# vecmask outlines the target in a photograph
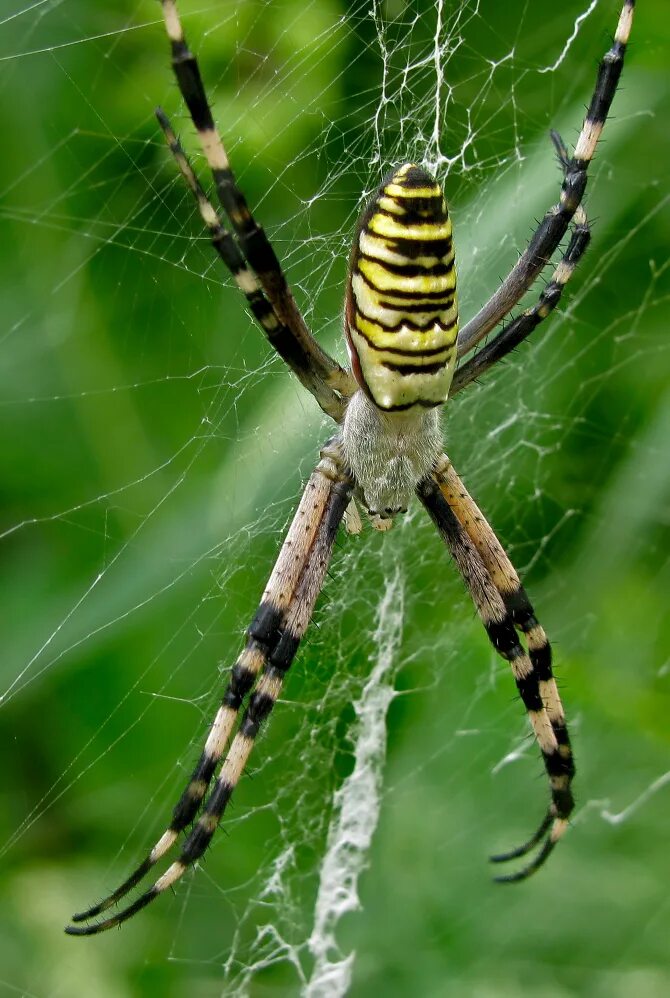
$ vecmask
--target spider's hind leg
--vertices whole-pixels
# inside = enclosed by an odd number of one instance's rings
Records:
[[[171,824],[136,871],[105,900],[76,915],[65,931],[70,935],[85,936],[99,933],[126,921],[173,885],[205,852],[245,768],[259,730],[276,704],[288,671],[307,628],[330,561],[337,529],[350,499],[353,483],[345,468],[339,443],[336,437],[321,449],[321,459],[308,481],[247,636],[245,647],[233,668],[223,700],[212,725],[201,758],[173,813]],[[78,924],[98,916],[124,897],[175,844],[179,835],[201,810],[179,854],[165,872],[128,907],[103,920],[86,925]],[[228,742],[246,697],[248,703],[229,747]],[[206,801],[206,794],[220,760],[222,764]]]
[[[496,553],[496,563],[502,566],[509,589],[505,591],[504,584],[500,585],[501,595],[516,627],[523,635],[538,682],[539,691],[556,738],[558,751],[545,763],[550,780],[552,800],[545,817],[535,833],[522,846],[490,857],[491,862],[498,863],[521,857],[531,852],[549,830],[544,847],[533,862],[517,873],[495,877],[497,882],[514,882],[526,878],[545,861],[553,847],[567,829],[570,815],[575,807],[571,784],[575,774],[575,765],[564,711],[553,672],[551,646],[512,565],[483,516],[477,524],[483,535],[482,549],[490,545]],[[463,487],[459,498],[469,510],[479,512],[477,506]],[[452,477],[462,485],[452,468]],[[466,513],[466,522],[471,518]]]
[[[518,872],[496,878],[499,882],[512,882],[526,878],[542,866],[568,826],[568,820],[574,806],[571,785],[575,770],[564,713],[551,665],[551,649],[545,633],[536,617],[515,570],[497,538],[444,454],[436,465],[432,476],[421,483],[418,490],[420,497],[448,547],[474,602],[490,641],[497,652],[509,662],[520,696],[525,707],[541,752],[550,787],[551,798],[548,810],[535,833],[522,846],[491,858],[494,863],[524,856],[540,845],[536,857]],[[518,635],[523,635],[526,647],[522,645]]]

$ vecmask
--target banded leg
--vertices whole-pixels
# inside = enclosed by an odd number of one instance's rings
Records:
[[[261,327],[271,345],[296,374],[302,384],[314,396],[324,412],[337,421],[343,417],[344,403],[341,397],[325,385],[321,377],[314,372],[311,363],[311,354],[289,328],[279,320],[274,309],[265,295],[255,274],[247,264],[233,236],[223,225],[217,212],[207,197],[180,142],[177,138],[166,115],[161,108],[157,108],[155,113],[170,149],[181,172],[196,200],[200,214],[211,235],[212,245],[232,275],[238,288],[246,298],[252,313]]]
[[[504,328],[487,344],[465,363],[456,370],[450,390],[451,397],[482,375],[519,345],[559,304],[564,289],[590,242],[591,234],[586,212],[580,203],[575,212],[571,223],[572,233],[566,249],[549,282],[542,292],[537,303],[517,317]],[[565,175],[570,165],[567,150],[559,134],[552,130],[551,136]]]
[[[245,697],[257,682],[213,788],[201,815],[186,840],[178,858],[148,891],[120,913],[89,926],[71,925],[64,930],[71,935],[92,935],[122,923],[143,908],[182,876],[186,869],[203,855],[219,823],[246,764],[259,729],[275,703],[307,627],[327,569],[339,523],[350,500],[353,484],[344,471],[338,443],[323,448],[322,458],[308,482],[253,621],[248,630],[246,646],[233,668],[230,681],[191,779],[175,808],[171,824],[136,871],[104,901],[73,917],[73,923],[96,917],[129,892],[170,849],[181,831],[193,821],[204,798],[215,769],[224,751]]]
[[[165,24],[172,51],[172,65],[179,88],[187,106],[213,177],[220,202],[233,228],[242,254],[257,277],[280,325],[289,331],[295,342],[293,357],[284,357],[326,413],[338,419],[344,410],[341,396],[348,397],[357,388],[352,378],[318,343],[309,331],[299,310],[278,259],[262,227],[257,224],[237,183],[221,138],[216,128],[207,98],[196,58],[187,45],[175,0],[161,0]]]
[[[612,46],[600,62],[594,92],[572,156],[566,166],[558,204],[549,209],[538,226],[526,249],[496,292],[482,308],[459,332],[458,345],[458,358],[463,357],[471,351],[521,299],[544,267],[548,264],[564,236],[582,200],[587,180],[587,172],[610,109],[619,80],[632,24],[635,0],[624,0]]]
[[[550,777],[552,800],[548,813],[537,832],[523,846],[492,858],[495,863],[525,855],[534,847],[553,821],[550,837],[557,841],[565,831],[568,818],[574,807],[571,785],[576,771],[563,707],[552,668],[552,652],[546,633],[538,621],[531,603],[509,558],[490,525],[456,473],[447,456],[443,455],[435,469],[434,478],[443,496],[476,549],[515,626],[524,636],[530,661],[538,681],[539,691],[557,741],[559,758]],[[522,875],[500,878],[509,880],[523,879]]]
[[[535,834],[520,848],[502,856],[493,857],[496,862],[526,854],[542,841],[542,846],[534,859],[518,873],[496,879],[507,881],[524,879],[543,865],[567,826],[567,818],[572,807],[565,762],[554,725],[558,716],[554,708],[553,719],[543,695],[549,689],[549,685],[542,686],[538,666],[545,664],[548,644],[538,624],[531,624],[532,610],[519,585],[512,599],[511,578],[505,582],[509,596],[509,605],[503,594],[503,577],[509,561],[505,555],[499,560],[499,542],[493,544],[490,537],[480,528],[477,544],[452,507],[439,482],[436,474],[420,483],[417,492],[454,559],[494,649],[509,662],[517,688],[527,713],[542,755],[551,790],[552,800],[547,814]],[[522,629],[522,624],[527,627],[528,652],[522,645],[517,634],[517,628]]]

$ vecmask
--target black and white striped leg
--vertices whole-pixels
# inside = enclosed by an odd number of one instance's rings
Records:
[[[282,548],[263,596],[260,607],[247,633],[247,643],[231,671],[230,679],[200,758],[185,789],[176,806],[169,826],[140,865],[112,894],[91,908],[74,916],[74,922],[95,917],[125,896],[170,849],[182,831],[193,821],[204,797],[215,769],[225,750],[243,702],[266,663],[268,651],[276,640],[277,626],[276,614],[286,613],[318,530],[319,520],[314,518],[314,512],[325,499],[325,488],[318,488],[310,481],[303,495],[285,544]],[[275,613],[268,612],[267,607],[271,604]]]
[[[452,555],[484,626],[490,641],[497,653],[509,662],[518,691],[527,713],[541,752],[551,791],[552,798],[548,814],[535,834],[514,855],[523,855],[541,842],[541,847],[535,859],[517,874],[502,879],[524,879],[542,865],[567,827],[567,815],[563,815],[565,798],[559,786],[565,779],[564,762],[555,730],[542,694],[539,675],[534,661],[520,642],[512,608],[508,608],[479,551],[445,497],[435,477],[423,479],[416,491]],[[510,858],[510,854],[495,859]]]
[[[336,419],[341,417],[343,410],[342,396],[349,397],[356,387],[351,376],[319,345],[310,332],[299,310],[275,252],[262,227],[257,224],[237,183],[221,138],[216,128],[207,98],[196,58],[188,47],[177,9],[176,0],[161,0],[165,24],[172,51],[172,64],[178,85],[198,134],[201,146],[213,176],[219,199],[235,233],[241,252],[258,279],[279,323],[289,330],[296,343],[296,352],[308,356],[308,369],[288,361],[325,411]],[[304,378],[308,372],[310,384]]]
[[[450,390],[451,397],[478,378],[507,355],[529,336],[541,322],[549,316],[559,303],[564,289],[589,245],[591,237],[589,222],[582,204],[577,207],[571,222],[571,235],[566,249],[550,280],[542,292],[537,303],[514,319],[472,357],[456,370]],[[570,165],[567,150],[558,133],[552,130],[551,137],[566,175]]]
[[[322,459],[310,478],[252,624],[247,631],[247,642],[232,671],[231,677],[197,766],[175,809],[170,825],[138,869],[104,901],[72,917],[76,923],[94,918],[127,894],[170,849],[181,831],[195,819],[217,765],[221,759],[246,695],[255,687],[214,786],[199,819],[188,836],[177,859],[150,889],[120,913],[93,924],[67,926],[65,931],[72,935],[92,935],[121,924],[170,887],[205,852],[245,767],[259,729],[278,698],[285,677],[306,630],[328,566],[338,528],[351,497],[353,483],[344,471],[339,444],[335,441],[322,449]]]
[[[525,855],[540,841],[553,823],[548,840],[556,841],[565,830],[565,825],[574,807],[571,785],[575,774],[575,767],[564,710],[553,672],[551,646],[544,630],[537,619],[532,605],[509,558],[490,525],[456,473],[447,456],[443,455],[436,465],[434,479],[447,503],[475,547],[515,626],[524,636],[529,657],[538,681],[539,693],[548,715],[558,746],[558,759],[554,760],[550,776],[551,802],[546,816],[535,834],[522,846],[503,854],[492,857],[492,861],[501,862]],[[517,874],[499,878],[503,881],[522,879],[538,867],[533,865]]]
[[[556,251],[581,203],[587,181],[587,172],[612,104],[622,69],[633,18],[634,0],[625,0],[616,29],[613,44],[600,62],[593,95],[575,147],[574,155],[566,161],[559,202],[545,214],[526,249],[496,292],[482,308],[459,332],[458,345],[458,359],[468,354],[519,302]]]
[[[211,235],[212,245],[232,275],[238,288],[246,298],[252,313],[263,330],[270,344],[291,368],[304,386],[314,395],[322,409],[338,422],[343,415],[344,405],[342,398],[331,389],[324,385],[323,380],[314,370],[312,363],[312,354],[285,324],[279,320],[273,307],[267,299],[255,274],[248,265],[234,237],[223,225],[220,217],[208,198],[194,170],[165,113],[161,108],[157,108],[155,113],[170,149],[181,172],[196,200],[200,214]]]

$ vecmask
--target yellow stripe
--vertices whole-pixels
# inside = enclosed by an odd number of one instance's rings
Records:
[[[415,240],[422,240],[445,239],[450,237],[452,233],[452,228],[449,220],[439,223],[430,222],[414,224],[408,224],[377,212],[368,222],[367,229],[377,235],[393,238],[401,238]]]
[[[387,211],[390,211],[398,215],[402,215],[406,213],[406,207],[391,197],[381,197],[378,202],[379,207]]]
[[[455,342],[458,319],[456,308],[438,314],[430,311],[409,314],[405,312],[372,308],[368,311],[356,310],[352,324],[377,346],[387,345],[399,349],[398,336],[409,337],[409,344],[401,346],[414,352]],[[436,329],[441,330],[439,343],[427,343],[426,338],[434,335]],[[380,337],[390,337],[390,339],[380,343]]]
[[[424,352],[413,355],[399,354],[391,350],[381,351],[376,353],[380,363],[388,363],[407,366],[416,366],[418,373],[422,373],[421,365],[430,365],[439,364],[446,365],[451,358],[453,351],[453,348],[445,348],[445,350],[438,354],[426,356]]]
[[[410,259],[397,249],[391,249],[388,241],[364,230],[360,234],[359,244],[360,252],[366,256],[390,263],[397,264],[409,264],[421,267],[430,267],[441,262],[447,264],[453,261],[453,249],[443,256],[427,253]],[[429,250],[430,243],[426,243],[426,250]]]
[[[416,330],[403,327],[399,330],[390,332],[377,323],[364,318],[361,314],[356,313],[356,327],[377,349],[398,350],[407,351],[417,355],[429,350],[451,347],[455,342],[457,337],[457,324],[454,317],[454,326],[445,330],[436,324],[429,327],[425,330]]]
[[[450,322],[457,318],[457,305],[454,292],[445,293],[444,299],[438,301],[418,296],[410,300],[406,299],[399,300],[393,298],[393,293],[383,296],[373,293],[356,274],[353,280],[353,287],[356,298],[355,313],[374,321],[378,321],[387,328],[396,325],[399,317],[416,326],[425,326],[426,322],[422,320],[421,316],[430,316],[433,321]]]
[[[384,188],[384,193],[392,198],[434,198],[440,196],[441,192],[440,188],[437,184],[427,187],[404,186],[406,185],[395,183],[395,178],[392,182]]]
[[[401,291],[427,294],[455,290],[456,276],[453,266],[446,274],[439,276],[421,274],[416,276],[409,276],[399,275],[390,271],[381,263],[366,259],[360,258],[358,262],[358,268],[361,274],[374,286],[377,291]],[[408,261],[408,266],[413,262]]]

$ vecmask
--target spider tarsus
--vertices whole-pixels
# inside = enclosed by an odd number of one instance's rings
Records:
[[[68,925],[64,927],[64,932],[69,935],[76,936],[92,935],[94,931],[94,926],[82,926]],[[73,916],[73,922],[77,917]]]
[[[543,838],[551,826],[554,816],[549,810],[540,825],[534,834],[524,843],[520,846],[506,852],[494,855],[489,857],[489,861],[493,863],[501,863],[527,855]]]
[[[72,922],[86,921],[96,917],[117,903],[135,887],[142,880],[153,865],[149,855],[116,890],[101,901],[83,912],[75,913],[72,917]]]
[[[505,884],[517,883],[526,879],[536,872],[543,866],[557,843],[551,837],[547,837],[544,842],[540,851],[533,861],[515,873],[495,876],[492,880],[496,883]]]
[[[89,920],[96,917],[113,905],[114,904],[119,902],[117,898],[111,899],[107,898],[104,900],[84,911],[76,913],[72,915],[72,922],[76,923]]]
[[[74,936],[88,936],[98,934],[120,925],[151,902],[161,893],[161,889],[157,889],[154,885],[127,907],[116,914],[95,923],[83,926],[77,925],[67,925],[64,929],[66,934]],[[86,916],[73,916],[73,922],[79,917],[91,917],[86,912]]]

